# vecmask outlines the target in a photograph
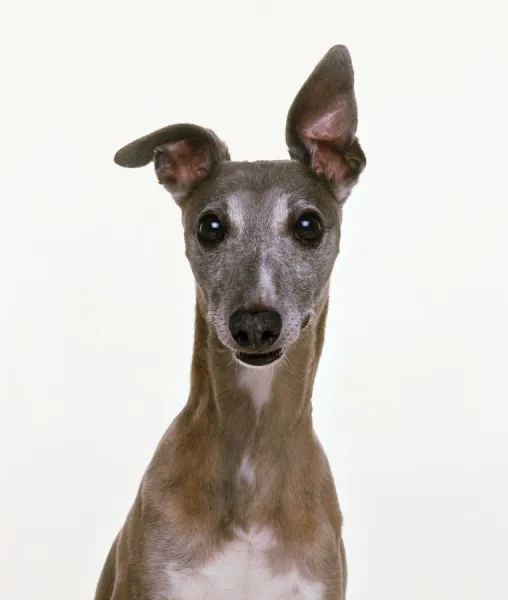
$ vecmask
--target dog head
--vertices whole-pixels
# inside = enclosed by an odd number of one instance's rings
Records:
[[[344,46],[334,46],[321,60],[300,90],[289,110],[286,126],[286,139],[291,161],[232,162],[225,144],[211,131],[195,125],[181,124],[166,127],[130,143],[115,154],[115,163],[125,167],[141,167],[153,162],[157,179],[171,194],[182,210],[187,256],[196,280],[200,303],[221,344],[233,352],[237,359],[250,366],[263,366],[281,358],[285,348],[297,341],[303,328],[313,319],[327,295],[330,276],[339,250],[342,207],[367,162],[356,136],[357,118],[353,69],[349,53]]]

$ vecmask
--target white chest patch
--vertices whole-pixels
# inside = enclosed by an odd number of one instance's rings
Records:
[[[259,532],[239,533],[237,539],[227,545],[211,560],[199,569],[187,568],[179,570],[172,564],[169,568],[169,575],[171,586],[170,598],[176,600],[322,600],[324,596],[324,585],[318,582],[313,582],[303,578],[295,568],[285,573],[274,576],[266,552],[276,544],[270,531],[264,530]]]
[[[258,410],[269,400],[272,386],[272,380],[274,372],[273,367],[255,368],[243,367],[238,375],[240,385],[248,391],[257,410]]]

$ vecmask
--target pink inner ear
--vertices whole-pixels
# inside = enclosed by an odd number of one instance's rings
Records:
[[[184,140],[166,145],[166,152],[169,157],[170,165],[170,172],[166,174],[176,182],[183,184],[192,182],[205,174],[207,169],[207,159],[204,150],[200,147],[193,146],[190,142]]]
[[[311,165],[316,175],[322,175],[331,180],[342,181],[347,177],[349,170],[349,165],[339,151],[348,144],[351,131],[351,121],[352,117],[347,98],[343,96],[334,98],[333,105],[325,110],[321,107],[317,106],[310,109],[302,116],[298,132],[300,137],[311,153],[312,159]]]
[[[301,136],[310,140],[329,142],[333,142],[339,145],[346,142],[348,138],[350,129],[350,116],[346,100],[340,100],[335,103],[333,109],[327,111],[318,116],[311,111],[306,117],[299,128]]]
[[[349,169],[348,165],[338,152],[326,145],[315,142],[313,146],[312,155],[312,168],[317,175],[322,175],[331,180],[338,181],[343,181],[347,176]]]

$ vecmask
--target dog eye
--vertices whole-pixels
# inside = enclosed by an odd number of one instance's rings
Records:
[[[305,213],[300,216],[295,225],[294,232],[296,238],[301,241],[308,242],[317,242],[321,239],[323,232],[323,226],[319,217],[312,213]]]
[[[198,238],[201,243],[205,245],[213,245],[222,241],[225,235],[225,229],[220,219],[215,214],[208,214],[201,217],[198,226]]]

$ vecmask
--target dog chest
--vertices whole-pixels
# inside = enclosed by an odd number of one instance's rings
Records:
[[[280,573],[273,572],[268,553],[277,545],[270,531],[264,530],[257,532],[238,532],[237,538],[222,548],[213,559],[198,568],[188,568],[180,569],[174,564],[169,565],[168,574],[171,588],[170,597],[175,600],[321,600],[324,596],[324,587],[321,583],[305,579],[295,567]]]

